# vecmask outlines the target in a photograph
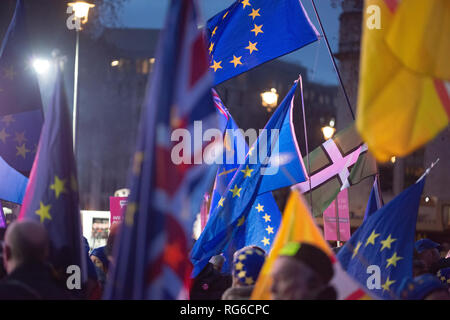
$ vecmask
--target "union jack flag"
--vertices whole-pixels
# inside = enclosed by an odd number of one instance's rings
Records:
[[[188,299],[192,266],[188,257],[188,251],[192,243],[192,230],[195,214],[199,211],[202,198],[209,184],[213,181],[216,167],[199,165],[204,150],[211,145],[194,140],[190,154],[190,160],[177,164],[172,157],[174,147],[179,141],[172,141],[172,135],[176,129],[185,129],[194,137],[194,122],[201,121],[202,130],[216,127],[217,117],[211,94],[212,76],[210,72],[204,33],[198,27],[198,8],[194,0],[173,0],[169,8],[165,29],[159,41],[155,69],[148,89],[139,130],[137,146],[130,172],[130,197],[124,213],[124,220],[114,250],[116,264],[113,268],[105,292],[104,299]]]

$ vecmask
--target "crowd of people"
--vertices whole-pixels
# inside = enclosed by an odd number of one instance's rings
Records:
[[[80,290],[68,290],[65,279],[53,269],[49,262],[49,239],[45,228],[38,222],[24,220],[11,223],[6,230],[1,228],[2,248],[2,269],[0,269],[0,300],[21,299],[32,300],[101,299],[110,267],[114,263],[112,251],[119,225],[112,226],[106,246],[90,250],[87,240],[84,238],[88,275],[88,280]],[[327,254],[317,247],[308,243],[290,242],[282,248],[271,270],[272,283],[271,290],[272,300],[335,300],[338,295],[330,282],[333,277],[333,266]],[[224,255],[215,255],[193,281],[190,293],[190,300],[249,300],[268,253],[258,246],[247,246],[235,252],[227,274],[222,272],[225,261]],[[412,266],[413,278],[404,278],[396,293],[397,299],[412,300],[450,300],[450,252],[443,252],[439,244],[428,239],[420,239],[415,244],[414,262]],[[336,253],[340,248],[333,248]]]

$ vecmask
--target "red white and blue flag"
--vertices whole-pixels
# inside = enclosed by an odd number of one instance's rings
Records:
[[[216,167],[201,165],[199,160],[208,144],[194,140],[191,149],[191,162],[175,164],[172,158],[172,149],[179,141],[172,141],[171,136],[175,129],[185,129],[194,137],[194,121],[201,121],[202,130],[216,127],[217,115],[211,95],[212,76],[210,72],[204,33],[198,28],[198,12],[196,2],[192,0],[173,0],[170,5],[165,29],[159,41],[155,67],[144,104],[138,137],[137,146],[130,172],[130,186],[131,190],[121,229],[114,250],[114,259],[116,263],[111,272],[105,291],[104,299],[187,299],[188,296],[192,266],[187,255],[192,243],[192,227],[206,189],[213,182]]]

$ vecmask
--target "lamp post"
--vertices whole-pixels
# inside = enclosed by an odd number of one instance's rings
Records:
[[[79,27],[76,28],[76,44],[75,53],[74,76],[74,84],[73,107],[73,143],[74,153],[75,153],[77,126],[77,113],[78,83],[79,57],[79,32],[81,29],[81,24],[85,24],[88,20],[89,9],[94,7],[95,5],[88,3],[84,1],[77,1],[69,3],[68,2],[68,6],[71,7],[75,15],[75,18]]]
[[[334,127],[335,122],[333,118],[332,120],[330,120],[329,124],[321,128],[325,140],[332,138],[336,130]]]

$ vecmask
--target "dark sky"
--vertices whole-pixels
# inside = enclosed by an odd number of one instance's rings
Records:
[[[165,17],[170,0],[128,0],[125,4],[123,10],[119,15],[119,25],[126,28],[160,28],[163,26]],[[300,64],[308,68],[308,76],[318,82],[326,84],[337,84],[338,80],[333,68],[324,40],[319,41],[286,56],[281,59]],[[339,17],[341,11],[341,7],[333,8],[330,0],[315,0],[317,8],[333,51],[335,53],[338,47]],[[235,0],[199,0],[204,20],[208,19],[218,12],[232,4]],[[303,0],[302,2],[312,22],[320,32],[320,27],[312,7],[311,0]]]

